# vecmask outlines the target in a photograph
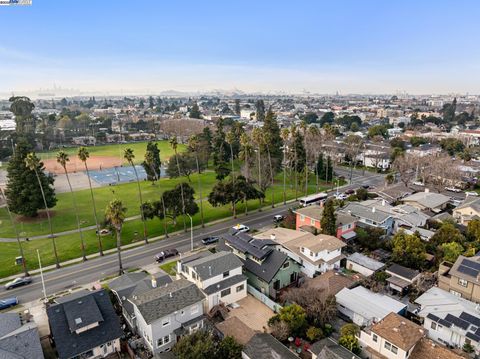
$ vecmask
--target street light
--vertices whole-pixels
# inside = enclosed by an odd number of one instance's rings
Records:
[[[194,248],[193,243],[193,220],[190,214],[187,213],[188,218],[189,217],[191,225],[190,235],[191,239],[191,250],[192,252]]]

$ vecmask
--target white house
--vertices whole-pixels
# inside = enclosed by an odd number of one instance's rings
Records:
[[[383,294],[373,292],[361,286],[352,289],[344,288],[335,295],[338,311],[359,326],[366,326],[378,322],[391,312],[402,314],[406,311],[407,305]]]
[[[243,263],[236,255],[230,252],[222,251],[213,254],[208,251],[204,251],[189,257],[180,259],[177,263],[177,273],[191,282],[195,283],[200,290],[206,295],[206,311],[210,311],[215,305],[222,303],[227,305],[238,301],[247,296],[247,278],[242,273]]]
[[[361,274],[366,277],[370,276],[385,266],[385,264],[381,262],[357,252],[347,257],[346,266],[347,269],[357,272]]]

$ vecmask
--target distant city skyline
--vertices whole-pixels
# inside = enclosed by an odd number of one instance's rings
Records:
[[[187,92],[233,91],[275,93],[291,93],[350,94],[373,94],[405,92],[412,94],[439,94],[460,93],[480,94],[480,48],[476,45],[480,27],[477,17],[480,9],[478,1],[369,1],[260,1],[225,2],[217,1],[133,2],[108,0],[92,3],[78,1],[62,2],[50,0],[34,0],[31,7],[0,7],[0,29],[3,35],[0,45],[0,94],[51,89],[54,85],[87,93],[156,93],[169,90]]]

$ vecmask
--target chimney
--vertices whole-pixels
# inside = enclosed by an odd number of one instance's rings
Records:
[[[382,206],[385,206],[386,202],[385,199],[382,199]]]
[[[274,234],[273,232],[270,236],[270,239],[274,241],[276,238],[275,232]]]
[[[171,292],[169,292],[169,297],[172,298],[173,297]]]
[[[152,288],[156,288],[157,286],[157,282],[154,276],[152,274],[151,280],[151,284]]]
[[[427,188],[425,188],[425,193],[429,193],[429,189]]]
[[[375,213],[376,212],[376,208],[374,207],[372,207],[372,213]]]

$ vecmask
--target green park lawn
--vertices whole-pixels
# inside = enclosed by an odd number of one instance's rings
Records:
[[[134,151],[135,157],[134,163],[141,163],[144,158],[146,147],[148,142],[134,142],[136,143],[116,144],[107,145],[87,146],[91,156],[106,156],[119,157],[123,158],[123,153],[126,148],[130,148]],[[160,156],[162,161],[171,157],[174,153],[173,149],[169,145],[168,141],[157,141],[158,147],[160,150]],[[59,149],[50,151],[38,153],[38,156],[42,159],[47,159],[56,158],[56,154],[58,153]],[[77,156],[78,147],[67,147],[62,150],[71,156]],[[185,145],[179,144],[178,149],[179,153],[185,149]]]
[[[94,189],[94,193],[99,221],[103,219],[104,210],[108,202],[114,198],[122,200],[127,209],[127,217],[140,214],[136,182],[114,186]],[[76,228],[75,214],[71,205],[71,195],[67,193],[57,194],[58,202],[53,211],[53,228],[56,233]],[[43,265],[54,264],[54,258],[51,238],[22,241],[28,268],[38,268],[37,248],[40,252]],[[205,199],[216,181],[214,172],[205,172],[200,175],[202,184],[204,201],[203,203],[205,223],[231,216],[232,212],[229,205],[214,208]],[[15,257],[19,255],[18,244],[14,242],[0,242],[0,278],[21,272],[21,267],[14,264]],[[56,237],[57,252],[61,261],[77,258],[81,255],[79,232]],[[83,227],[94,225],[94,221],[89,190],[76,191],[80,219]],[[161,191],[173,188],[181,179],[162,179],[159,184],[153,185],[149,182],[142,182],[141,187],[144,200],[154,200],[160,197]],[[23,237],[48,233],[48,224],[45,218],[27,222],[17,219],[17,225]],[[125,222],[122,233],[122,243],[127,244],[137,241],[141,241],[142,226],[141,219]],[[0,237],[14,237],[14,231],[5,209],[0,209]],[[87,254],[92,254],[98,252],[98,242],[94,230],[87,230],[83,232]],[[158,219],[147,220],[147,230],[149,238],[164,235],[164,223]],[[283,199],[283,175],[278,174],[274,188],[275,202],[280,205]],[[102,244],[104,249],[114,248],[115,242],[112,235],[102,236]],[[169,232],[183,229],[183,219],[179,217],[175,227],[169,219],[168,228]],[[191,175],[191,184],[195,189],[197,199],[199,196],[197,175]],[[248,203],[249,211],[260,208],[259,201],[255,200]],[[287,184],[287,198],[292,200],[295,196],[295,190]],[[315,180],[312,175],[309,188],[309,194],[316,192]],[[267,191],[264,205],[269,205],[271,201],[271,187]],[[193,216],[194,225],[199,225],[201,221],[200,212]],[[240,202],[237,206],[237,213],[243,213],[246,205]],[[299,187],[298,197],[304,196],[304,188]],[[320,190],[327,188],[323,183]]]

